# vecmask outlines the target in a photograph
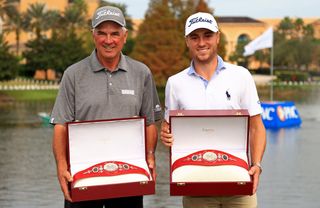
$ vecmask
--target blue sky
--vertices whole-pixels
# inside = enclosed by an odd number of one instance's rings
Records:
[[[209,0],[209,6],[215,9],[215,15],[222,16],[248,16],[254,18],[282,18],[286,16],[293,17],[299,17],[303,18],[314,17],[320,17],[320,1],[318,0],[276,0]],[[146,11],[148,7],[149,0],[109,0],[110,2],[123,3],[127,5],[128,14],[133,18],[143,18]]]

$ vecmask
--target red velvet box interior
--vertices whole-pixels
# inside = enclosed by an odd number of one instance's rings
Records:
[[[155,192],[155,184],[147,164],[146,159],[145,118],[139,117],[133,118],[126,118],[107,120],[76,122],[71,122],[67,124],[68,132],[68,146],[69,166],[70,172],[74,180],[70,185],[71,196],[73,201],[83,201],[101,199],[154,194]]]
[[[175,110],[170,112],[170,126],[174,141],[170,151],[170,195],[206,196],[250,195],[251,195],[253,185],[252,178],[248,173],[250,161],[248,154],[249,132],[249,115],[247,110]]]

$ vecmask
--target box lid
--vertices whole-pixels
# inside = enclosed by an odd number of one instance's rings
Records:
[[[174,135],[174,144],[171,150],[173,154],[176,153],[185,151],[186,149],[190,149],[190,151],[196,151],[206,149],[216,149],[223,150],[225,149],[237,151],[243,151],[247,152],[248,142],[249,115],[247,110],[175,110],[170,112],[170,119],[171,131]]]
[[[95,121],[73,122],[68,123],[69,161],[71,174],[73,177],[77,173],[96,165],[103,167],[108,166],[107,168],[112,168],[112,164],[116,161],[120,161],[135,166],[140,167],[145,170],[150,175],[149,167],[147,166],[145,148],[146,148],[145,139],[145,118],[139,117],[134,118],[130,118],[106,120]],[[126,176],[120,175],[116,177],[97,177],[89,182],[92,185],[96,185],[112,183],[119,183],[149,180],[147,176],[141,178],[140,174],[131,174]],[[84,179],[81,184],[85,185],[88,179]],[[100,165],[105,162],[107,164]]]

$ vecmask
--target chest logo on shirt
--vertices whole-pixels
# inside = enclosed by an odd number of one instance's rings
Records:
[[[228,100],[231,100],[231,96],[229,92],[229,88],[228,91],[227,89],[225,93]]]
[[[135,94],[134,90],[123,89],[122,91],[121,89],[121,93],[124,95],[134,95]]]

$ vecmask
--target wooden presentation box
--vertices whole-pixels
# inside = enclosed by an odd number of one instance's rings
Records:
[[[253,195],[253,183],[252,178],[248,172],[250,163],[248,154],[249,132],[249,115],[247,110],[174,110],[170,112],[170,126],[174,141],[170,151],[170,195],[177,196],[219,196],[242,195]]]
[[[68,144],[69,168],[74,181],[70,185],[71,198],[74,202],[82,201],[133,196],[146,195],[155,193],[155,183],[146,161],[146,131],[145,118],[141,117],[126,118],[107,120],[76,122],[71,122],[67,124],[68,134]]]

